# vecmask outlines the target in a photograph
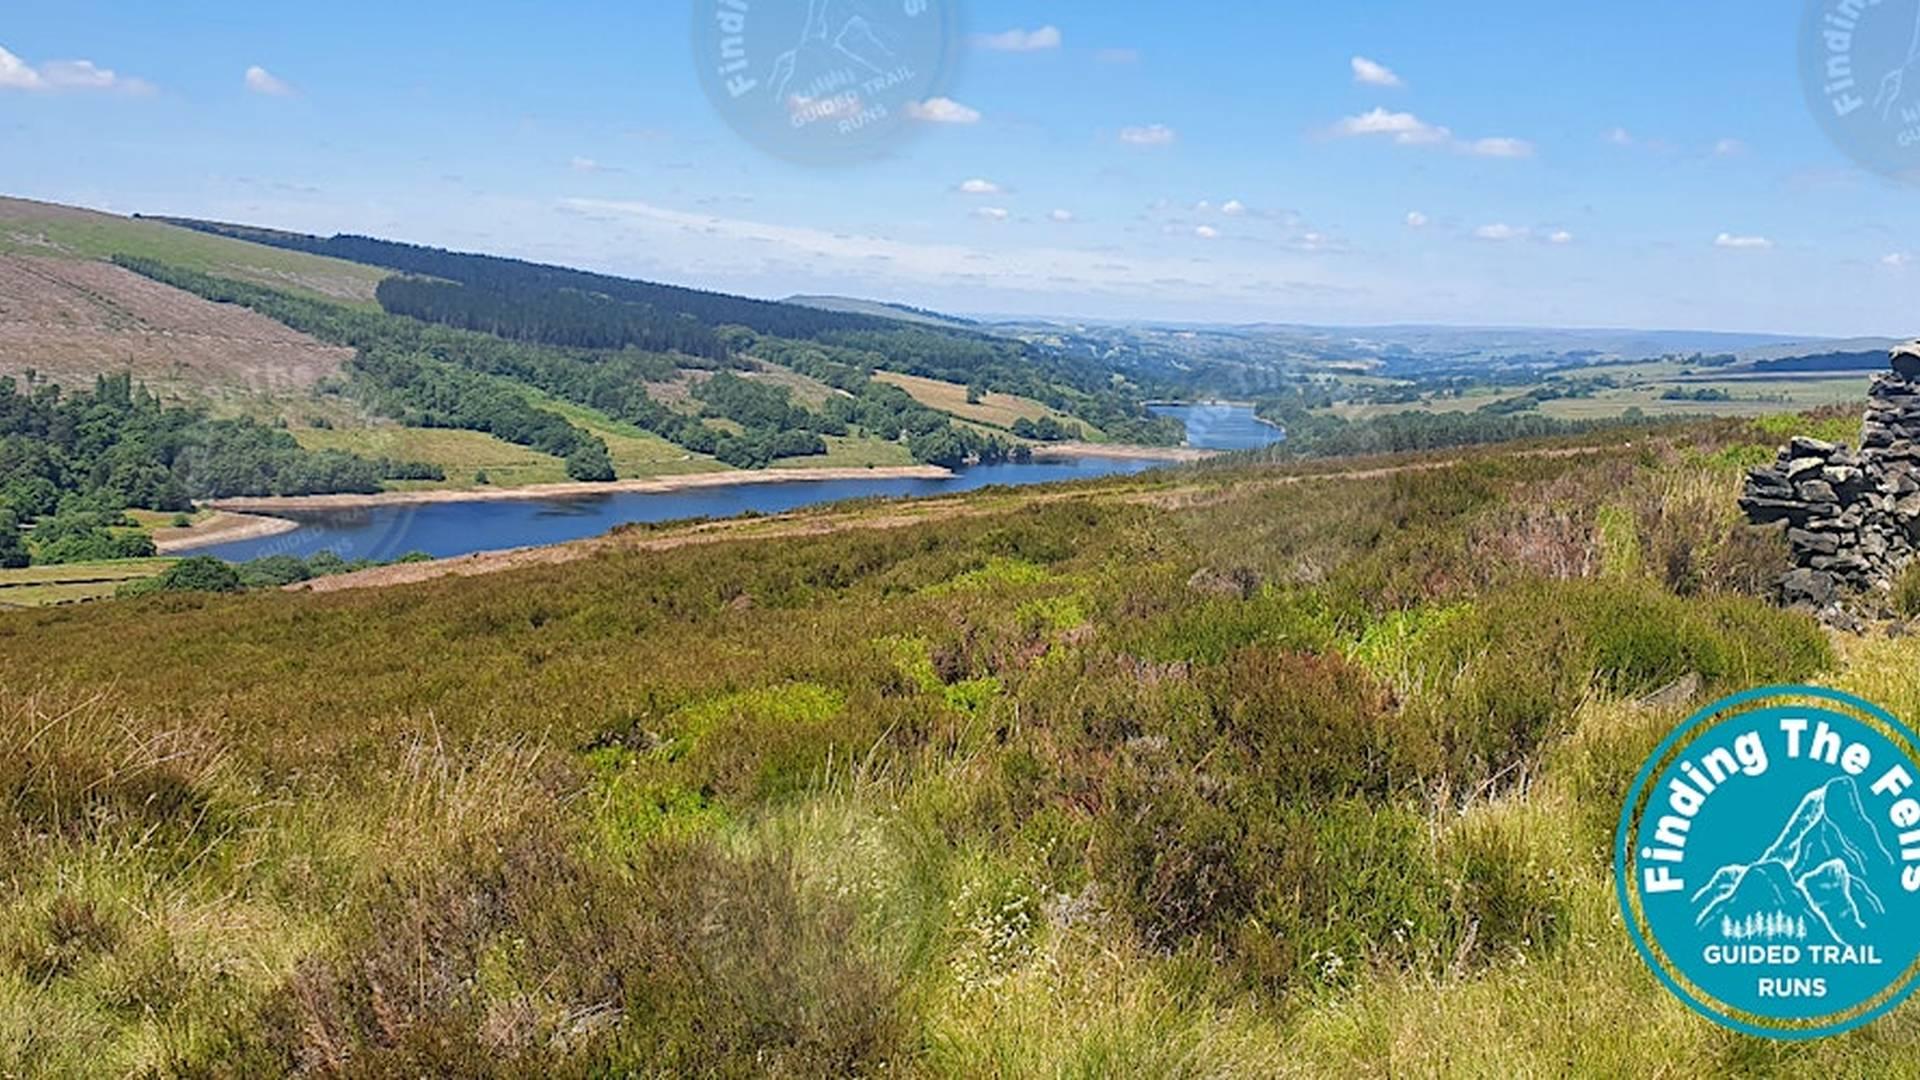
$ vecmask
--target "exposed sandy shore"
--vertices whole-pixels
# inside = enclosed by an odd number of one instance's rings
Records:
[[[723,472],[600,483],[573,483],[538,485],[507,489],[489,488],[360,494],[225,499],[212,504],[218,510],[244,514],[266,514],[290,512],[359,509],[383,506],[494,501],[558,499],[625,493],[664,493],[735,485],[853,480],[913,479],[946,479],[954,474],[936,466],[802,468]]]
[[[298,523],[287,519],[222,511],[197,526],[186,529],[164,528],[155,530],[153,535],[158,553],[171,554],[214,545],[267,537],[291,531],[299,527]]]
[[[1133,460],[1153,460],[1179,463],[1199,461],[1219,456],[1219,452],[1185,447],[1153,447],[1070,442],[1057,444],[1037,445],[1033,448],[1034,460],[1051,460],[1099,457]]]

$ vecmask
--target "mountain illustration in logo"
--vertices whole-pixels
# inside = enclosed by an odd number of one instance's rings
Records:
[[[1693,897],[1696,927],[1731,941],[1789,941],[1846,945],[1852,933],[1867,930],[1869,918],[1886,914],[1884,906],[1867,882],[1872,875],[1891,871],[1895,861],[1865,811],[1854,779],[1844,776],[1806,794],[1772,845],[1751,864],[1723,866]]]

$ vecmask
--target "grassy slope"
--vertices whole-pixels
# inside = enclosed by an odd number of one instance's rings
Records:
[[[875,378],[902,388],[923,405],[976,424],[1004,431],[1020,419],[1037,420],[1050,417],[1063,423],[1072,423],[1086,431],[1091,439],[1098,440],[1101,435],[1086,423],[1049,409],[1042,403],[1013,395],[994,393],[987,394],[979,404],[968,404],[966,386],[942,381],[888,372],[876,372]]]
[[[97,260],[123,255],[149,258],[215,275],[237,278],[318,298],[373,308],[373,289],[389,272],[376,268],[239,241],[155,222],[16,199],[0,198],[0,253],[69,257]]]
[[[1641,708],[1638,697],[1692,669],[1710,694],[1767,680],[1820,679],[1920,712],[1916,639],[1845,641],[1836,661],[1813,625],[1748,598],[1776,556],[1733,529],[1738,466],[1784,433],[1778,425],[1555,458],[1492,452],[1418,472],[1303,481],[1225,467],[936,503],[915,526],[876,506],[867,531],[609,553],[579,563],[383,592],[143,600],[0,619],[0,1073],[330,1067],[412,1074],[673,1071],[975,1075],[1879,1075],[1909,1070],[1920,1045],[1920,1010],[1909,1006],[1863,1033],[1811,1046],[1775,1047],[1718,1032],[1664,995],[1621,935],[1607,895],[1611,820],[1635,764],[1693,703]]]

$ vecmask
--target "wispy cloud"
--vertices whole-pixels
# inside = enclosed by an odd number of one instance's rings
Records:
[[[154,92],[154,87],[143,79],[128,77],[84,59],[46,61],[36,67],[0,46],[0,90],[18,90],[47,93],[73,91],[115,92],[133,95],[147,95]]]
[[[1164,124],[1124,127],[1119,134],[1120,141],[1130,145],[1148,147],[1157,147],[1170,145],[1177,141],[1178,135],[1174,129]]]
[[[1716,156],[1725,157],[1738,156],[1743,154],[1748,150],[1747,146],[1743,141],[1736,138],[1727,137],[1718,140],[1714,145],[1713,152]]]
[[[922,122],[961,125],[972,125],[980,122],[982,115],[979,111],[946,97],[936,97],[919,102],[909,102],[905,108],[909,117]]]
[[[1475,140],[1462,146],[1465,151],[1477,156],[1497,158],[1531,158],[1534,154],[1534,145],[1527,140],[1508,137],[1492,137]]]
[[[982,178],[970,178],[957,185],[957,190],[964,194],[975,195],[992,195],[1002,193],[1003,189],[998,183]]]
[[[1060,48],[1063,42],[1063,34],[1057,26],[1047,25],[1033,30],[1013,29],[998,33],[976,35],[973,40],[978,47],[992,51],[1013,52],[1030,52],[1054,50]]]
[[[1602,139],[1612,145],[1622,147],[1629,147],[1634,145],[1636,140],[1633,134],[1624,127],[1615,127],[1606,133]]]
[[[1370,112],[1342,119],[1332,128],[1335,135],[1348,138],[1379,136],[1388,136],[1401,145],[1432,145],[1446,143],[1452,141],[1452,131],[1446,127],[1427,123],[1410,112],[1390,112],[1383,108],[1376,108]]]
[[[982,207],[973,211],[973,216],[980,219],[995,222],[1004,222],[1010,219],[1010,211],[1001,207]]]
[[[1048,214],[1049,219],[1055,223],[1066,224],[1074,222],[1077,218],[1072,211],[1064,209],[1055,209]]]
[[[1401,77],[1387,66],[1362,56],[1356,56],[1350,61],[1354,80],[1356,84],[1387,88],[1403,88],[1405,84]]]
[[[1219,230],[1212,226],[1202,224],[1195,227],[1193,231],[1195,236],[1202,239],[1214,239],[1220,236]]]
[[[1489,137],[1469,140],[1458,138],[1449,127],[1428,122],[1410,112],[1396,112],[1378,106],[1370,112],[1341,119],[1332,127],[1331,134],[1338,138],[1385,137],[1402,146],[1449,147],[1460,153],[1491,158],[1526,158],[1534,155],[1534,145],[1527,140],[1508,137]]]
[[[1518,227],[1503,223],[1495,223],[1482,226],[1474,230],[1474,235],[1477,239],[1493,242],[1507,242],[1525,239],[1531,235],[1531,230],[1523,227]]]
[[[1572,232],[1564,229],[1560,229],[1550,232],[1546,238],[1549,243],[1557,245],[1569,245],[1575,242],[1576,238]]]
[[[264,96],[281,97],[289,97],[295,94],[294,87],[271,73],[263,67],[256,65],[248,68],[244,76],[245,86],[250,92]]]
[[[1770,238],[1757,235],[1741,235],[1723,232],[1715,239],[1715,246],[1723,249],[1746,250],[1760,250],[1771,249],[1774,245]]]
[[[1404,222],[1408,228],[1417,229],[1425,229],[1431,222],[1427,214],[1417,211],[1410,211],[1405,215]]]
[[[1881,259],[1881,264],[1890,268],[1903,268],[1913,264],[1914,256],[1906,252],[1889,253]]]

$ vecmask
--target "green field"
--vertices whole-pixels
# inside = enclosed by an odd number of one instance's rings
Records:
[[[773,470],[841,467],[885,467],[910,466],[916,463],[904,445],[874,438],[828,436],[824,438],[829,450],[828,455],[777,460],[770,466]]]
[[[1543,414],[1562,419],[1592,419],[1618,416],[1633,407],[1652,417],[1696,415],[1701,416],[1752,417],[1804,411],[1829,405],[1865,403],[1867,386],[1865,373],[1817,379],[1779,379],[1665,380],[1642,384],[1627,389],[1598,391],[1592,398],[1571,398],[1548,401],[1539,408]],[[1720,390],[1732,399],[1725,401],[1670,400],[1661,397],[1667,391]]]
[[[246,280],[306,296],[372,308],[374,288],[389,272],[377,268],[240,241],[165,224],[0,197],[0,254],[35,255],[104,260],[119,254],[154,259],[191,270]]]
[[[121,584],[158,575],[175,561],[171,559],[149,559],[30,567],[22,569],[0,570],[0,608],[53,606],[111,597]]]
[[[958,384],[920,377],[882,371],[874,374],[875,379],[901,388],[923,405],[984,427],[1004,432],[1020,419],[1036,421],[1050,417],[1061,423],[1075,425],[1085,431],[1089,440],[1100,441],[1101,434],[1086,423],[1053,410],[1038,401],[1001,393],[988,393],[977,403],[968,403],[968,388]]]

